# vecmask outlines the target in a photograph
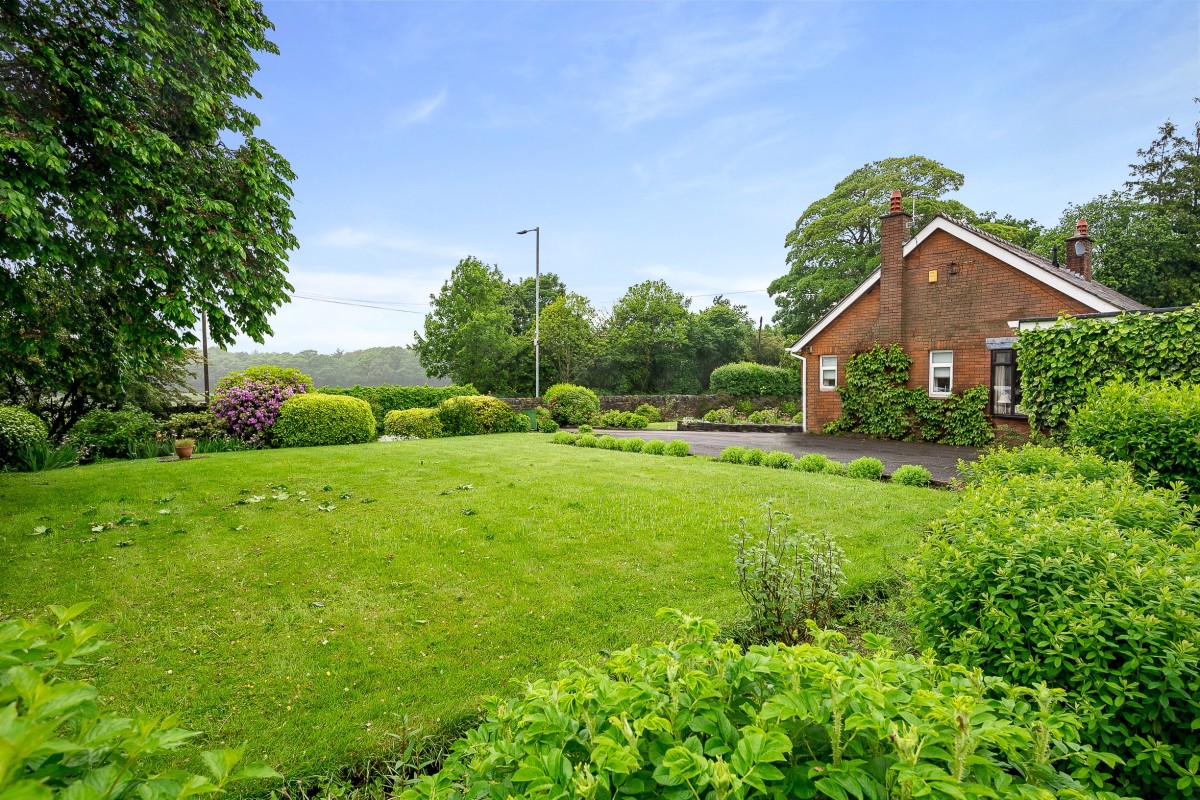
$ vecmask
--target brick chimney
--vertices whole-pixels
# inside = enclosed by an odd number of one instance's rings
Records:
[[[1066,239],[1066,254],[1065,267],[1080,275],[1089,282],[1092,278],[1092,255],[1093,239],[1088,236],[1088,228],[1087,221],[1082,218],[1077,221],[1076,236]]]
[[[903,247],[909,238],[911,216],[903,211],[901,192],[894,189],[891,195],[889,213],[881,218],[881,266],[879,315],[876,334],[881,344],[901,343],[903,336],[903,321],[902,317],[903,301],[904,267]]]

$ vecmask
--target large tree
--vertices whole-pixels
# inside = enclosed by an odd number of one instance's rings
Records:
[[[542,309],[540,342],[543,368],[543,387],[559,382],[576,383],[583,379],[583,375],[590,364],[596,341],[596,315],[587,298],[575,293],[561,294]]]
[[[614,306],[603,327],[602,345],[609,388],[632,393],[684,392],[699,391],[699,380],[690,357],[689,336],[691,325],[690,300],[671,289],[665,281],[655,279],[632,286]]]
[[[689,332],[689,341],[695,366],[696,377],[703,390],[708,388],[710,375],[715,368],[727,363],[741,361],[750,355],[749,345],[754,329],[743,305],[734,305],[724,297],[717,296],[710,307],[693,315]]]
[[[278,52],[266,36],[271,26],[257,1],[228,0],[10,0],[0,5],[0,338],[0,388],[11,401],[69,395],[82,399],[75,409],[116,395],[102,389],[131,382],[166,358],[178,358],[194,341],[200,310],[207,310],[213,342],[221,346],[241,332],[259,341],[271,331],[267,319],[287,297],[286,255],[297,244],[291,232],[291,168],[270,144],[254,135],[260,121],[240,104],[241,98],[257,95],[251,84],[257,52]]]

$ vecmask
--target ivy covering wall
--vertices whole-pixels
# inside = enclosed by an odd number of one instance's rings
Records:
[[[1200,303],[1175,312],[1159,314],[1123,314],[1115,318],[1061,319],[1052,327],[1021,332],[1015,345],[1022,378],[1022,407],[1028,415],[1031,427],[1062,434],[1072,411],[1081,406],[1097,388],[1113,380],[1140,381],[1163,381],[1179,384],[1200,384]]]
[[[845,384],[837,389],[841,397],[842,415],[823,429],[827,433],[855,432],[876,438],[904,440],[920,439],[924,441],[967,446],[982,446],[994,441],[994,432],[986,415],[988,387],[980,386],[942,400],[930,398],[924,388],[907,388],[913,359],[898,345],[878,346],[847,359]]]

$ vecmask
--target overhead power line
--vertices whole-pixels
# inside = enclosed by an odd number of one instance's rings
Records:
[[[390,311],[403,313],[416,314],[422,314],[425,312],[410,309],[392,308],[384,306],[349,300],[316,297],[298,293],[294,293],[293,297],[299,299],[356,307]]]

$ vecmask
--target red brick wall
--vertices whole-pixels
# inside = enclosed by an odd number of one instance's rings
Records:
[[[935,231],[904,261],[902,345],[913,361],[909,386],[927,388],[929,384],[929,351],[951,349],[954,353],[953,391],[960,392],[978,385],[990,385],[990,357],[985,338],[1014,336],[1008,321],[1024,317],[1053,316],[1062,313],[1087,313],[1093,310],[1052,289],[945,232]],[[879,325],[879,286],[875,286],[817,336],[803,355],[808,359],[808,429],[815,432],[841,414],[838,393],[819,389],[819,355],[838,355],[839,385],[843,385],[846,358],[877,343],[890,344],[876,337],[880,328],[894,330],[896,325]],[[929,282],[929,271],[937,270],[937,282]]]

